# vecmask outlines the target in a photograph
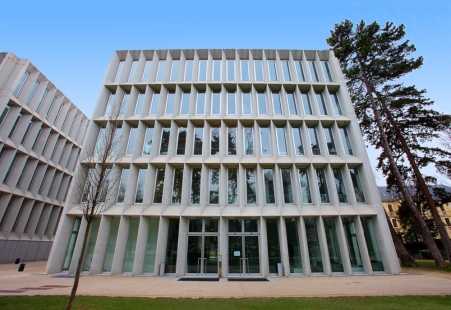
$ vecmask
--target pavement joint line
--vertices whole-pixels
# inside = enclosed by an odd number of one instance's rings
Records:
[[[157,288],[157,287],[167,283],[167,282],[171,282],[171,280],[172,280],[177,277],[171,277],[169,280],[162,282],[146,290],[141,293],[140,294],[139,292],[137,296],[145,294],[145,293],[154,289]],[[163,278],[162,276],[161,278]]]

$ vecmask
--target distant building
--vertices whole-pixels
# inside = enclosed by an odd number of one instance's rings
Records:
[[[78,157],[89,120],[71,101],[28,60],[19,58],[12,53],[0,53],[0,216],[0,263],[11,263],[18,257],[23,261],[46,260],[49,254]]]

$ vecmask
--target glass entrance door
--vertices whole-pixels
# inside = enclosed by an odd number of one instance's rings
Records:
[[[260,274],[259,253],[259,240],[257,221],[256,219],[229,219],[228,253],[229,275],[241,275],[241,276],[253,274]]]
[[[218,259],[219,237],[217,234],[217,220],[213,219],[194,219],[189,221],[189,230],[187,246],[187,274],[196,275],[213,275],[218,274]]]

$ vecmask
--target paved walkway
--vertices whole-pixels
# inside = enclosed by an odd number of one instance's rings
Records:
[[[451,295],[451,276],[441,271],[424,273],[421,269],[413,269],[411,273],[404,273],[400,275],[381,275],[335,276],[293,277],[269,278],[270,282],[179,282],[177,277],[169,276],[162,277],[128,276],[109,276],[103,275],[83,276],[80,280],[77,295],[99,295],[108,296],[194,298],[200,297],[215,298],[272,297],[312,297],[390,295]],[[23,295],[69,295],[73,279],[57,274],[46,275],[44,271],[46,262],[28,262],[24,272],[17,272],[18,265],[12,264],[0,265],[0,296]]]

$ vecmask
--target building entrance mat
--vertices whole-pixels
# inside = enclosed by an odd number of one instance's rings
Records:
[[[76,276],[72,275],[58,275],[56,276],[51,277],[54,278],[72,278],[72,279]],[[82,277],[81,274],[80,277]]]
[[[248,277],[242,277],[244,278],[238,277],[234,277],[232,278],[228,278],[228,281],[233,282],[265,282],[270,281],[266,278],[258,277],[252,277],[254,278]]]
[[[218,282],[219,280],[219,278],[215,278],[199,277],[184,277],[177,280],[180,281],[194,281],[199,282],[197,281],[205,282],[203,281],[210,282]]]

